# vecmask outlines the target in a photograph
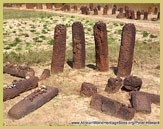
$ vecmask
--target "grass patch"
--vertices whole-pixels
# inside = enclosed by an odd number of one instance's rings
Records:
[[[34,64],[43,63],[50,62],[51,60],[52,55],[52,51],[28,51],[28,52],[21,54],[23,53],[17,53],[13,52],[7,53],[6,51],[3,55],[3,63],[7,63],[8,62],[12,64],[25,64],[30,65]]]
[[[145,30],[142,34],[143,34],[143,38],[146,37],[148,37],[149,33],[148,34]]]
[[[39,17],[44,18],[50,16],[54,16],[55,14],[48,12],[42,12],[31,10],[21,10],[17,9],[19,10],[13,9],[3,9],[3,19],[15,19],[26,18],[24,19],[28,18],[26,19],[31,18],[41,18]]]

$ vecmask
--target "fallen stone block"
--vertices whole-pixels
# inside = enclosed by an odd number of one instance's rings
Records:
[[[44,80],[49,77],[50,77],[50,70],[48,69],[44,69],[43,73],[42,74],[39,79],[40,80]]]
[[[82,84],[80,94],[85,96],[89,97],[97,93],[97,87],[94,85],[90,83],[85,82],[83,83]]]
[[[141,94],[134,92],[136,93],[132,93],[131,96],[131,103],[132,107],[137,111],[135,112],[149,113],[151,113],[151,104],[150,99],[147,95],[143,94]]]
[[[136,91],[132,91],[131,93],[130,91],[130,95],[135,94],[141,94],[146,96],[150,99],[151,103],[153,103],[157,105],[160,105],[160,95],[150,93],[139,91],[140,92]]]
[[[122,84],[122,79],[119,77],[115,78],[110,78],[109,77],[108,82],[106,86],[105,91],[110,94],[110,93],[114,93],[119,92],[117,91],[121,88]]]
[[[90,103],[90,107],[94,109],[102,112],[106,114],[110,115],[123,119],[127,120],[131,120],[134,116],[135,114],[135,110],[133,108],[129,107],[128,107],[125,105],[115,100],[113,100],[111,99],[98,94],[94,94],[96,95],[93,95]]]
[[[14,98],[24,92],[28,91],[37,87],[38,85],[38,78],[36,77],[32,77],[26,80],[14,81],[10,86],[3,88],[3,101],[4,101]]]
[[[46,86],[48,87],[43,87],[35,91],[16,104],[9,110],[8,114],[11,118],[18,119],[22,118],[23,117],[31,112],[32,112],[39,108],[43,105],[48,102],[56,96],[57,96],[59,91],[58,90],[58,89],[54,87],[50,87]]]
[[[15,66],[10,64],[6,64],[8,65],[3,66],[3,73],[5,73],[9,74],[13,76],[24,78],[28,77],[26,76],[31,77],[35,75],[35,74],[34,70],[31,68],[27,66]]]
[[[137,76],[129,76],[125,78],[124,81],[123,85],[122,90],[131,91],[139,91],[142,85],[142,81],[140,77],[139,79]]]

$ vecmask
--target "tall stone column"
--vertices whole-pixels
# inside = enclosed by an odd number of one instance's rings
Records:
[[[85,67],[85,56],[86,58],[85,49],[85,36],[83,26],[81,23],[82,22],[74,22],[72,25],[72,33],[73,49],[73,68],[80,69]]]
[[[64,68],[65,55],[66,51],[66,27],[62,24],[58,24],[60,25],[56,25],[54,35],[54,39],[53,52],[52,56],[51,69],[52,73],[56,73],[63,72]]]
[[[106,24],[102,22],[97,22],[94,26],[94,35],[95,43],[96,59],[96,66],[99,71],[104,72],[104,71],[108,71],[109,64],[108,61],[108,42],[107,35]]]
[[[132,65],[134,52],[135,41],[136,29],[134,25],[135,24],[130,24],[126,24],[123,28],[122,32],[121,43],[118,62],[117,76],[124,77],[130,75],[132,69]]]

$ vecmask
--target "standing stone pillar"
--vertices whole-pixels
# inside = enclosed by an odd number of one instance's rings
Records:
[[[148,12],[146,11],[144,12],[144,16],[143,20],[148,20]]]
[[[62,24],[58,24],[60,25],[56,25],[54,35],[54,40],[53,51],[52,58],[51,69],[52,73],[56,73],[63,72],[64,66],[65,57],[66,45],[66,27]]]
[[[107,15],[108,10],[107,7],[104,7],[103,10],[103,15]]]
[[[51,3],[47,3],[46,6],[47,9],[52,9],[53,8],[53,4]]]
[[[129,10],[125,10],[125,17],[128,19],[130,19],[130,15],[129,12],[130,14]]]
[[[98,70],[102,72],[107,71],[108,71],[108,65],[109,67],[108,58],[108,42],[107,35],[106,24],[102,22],[97,22],[94,26],[94,35],[95,43],[96,59],[96,66]]]
[[[43,9],[43,8],[42,4],[37,3],[36,5],[36,9]]]
[[[160,20],[160,12],[158,12],[157,16],[157,20]]]
[[[81,23],[82,22],[74,22],[72,25],[72,33],[73,49],[73,68],[74,68],[78,69],[85,68],[85,56],[86,58],[85,49],[85,36],[83,26]]]
[[[26,3],[26,9],[34,9],[34,4],[30,3]]]
[[[152,12],[152,7],[149,7],[148,10],[148,14],[151,14]]]
[[[133,9],[131,12],[131,19],[135,19],[135,13]]]
[[[123,8],[119,8],[119,12],[122,13],[123,13]]]
[[[93,11],[93,3],[90,3],[89,6],[90,11]]]
[[[137,14],[137,20],[140,20],[141,18],[141,13],[138,9]]]
[[[113,8],[112,10],[112,14],[116,14],[116,8]]]
[[[123,28],[122,32],[121,43],[118,62],[117,76],[124,77],[130,75],[132,68],[132,64],[134,52],[135,41],[136,29],[134,25],[135,24],[126,24]]]
[[[155,8],[154,13],[156,16],[158,12],[158,8]]]
[[[94,15],[98,15],[98,10],[95,6],[94,11]]]
[[[77,5],[74,5],[73,7],[74,11],[77,11],[78,10]]]
[[[98,11],[101,11],[101,6],[99,4],[97,7]]]

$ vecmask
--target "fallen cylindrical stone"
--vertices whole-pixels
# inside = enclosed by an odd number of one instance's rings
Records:
[[[147,96],[147,98],[149,98],[152,104],[153,103],[157,105],[160,105],[160,95],[150,93],[139,91],[132,91],[131,93],[130,91],[130,96],[133,94],[141,94]]]
[[[73,68],[79,69],[84,68],[85,68],[85,59],[86,55],[85,50],[85,36],[83,26],[81,22],[74,22],[72,25],[72,33],[73,49]]]
[[[44,105],[44,104],[48,102],[56,96],[57,96],[59,91],[58,90],[57,88],[53,87],[49,87],[47,86],[46,88],[42,88],[38,90],[35,91],[16,104],[9,110],[8,114],[11,118],[18,119],[22,118],[23,117],[31,112],[32,112]]]
[[[65,55],[66,49],[66,27],[64,25],[60,24],[58,26],[57,24],[55,28],[54,39],[53,51],[52,58],[51,69],[52,73],[56,73],[63,72],[64,68]]]
[[[15,66],[11,64],[6,64],[8,65],[4,65],[3,68],[3,73],[5,73],[9,74],[13,76],[24,78],[28,77],[26,76],[31,77],[35,75],[35,74],[34,70],[31,68],[27,66]]]
[[[85,82],[83,83],[82,84],[80,92],[80,95],[89,97],[97,93],[97,87],[94,85],[90,83]]]
[[[104,71],[108,71],[109,64],[108,61],[108,42],[107,35],[106,24],[102,22],[97,22],[94,26],[94,35],[95,43],[96,59],[96,67],[99,71],[104,72]]]
[[[151,105],[150,98],[147,96],[143,94],[138,94],[140,93],[133,92],[131,95],[131,103],[132,107],[137,111],[135,112],[149,113],[151,113]]]
[[[123,119],[127,120],[131,120],[134,116],[135,114],[135,110],[132,108],[128,107],[121,103],[115,100],[113,100],[111,99],[98,94],[94,94],[96,95],[93,95],[90,103],[90,107],[94,109],[102,112],[106,114],[110,115]]]
[[[16,97],[22,93],[28,91],[37,87],[38,85],[38,78],[36,77],[32,77],[26,80],[22,80],[14,82],[13,83],[13,84],[7,87],[3,88],[3,101],[5,101]]]
[[[138,76],[129,76],[124,79],[124,80],[122,89],[128,91],[139,91],[142,85],[142,79],[137,77]]]
[[[118,18],[124,18],[125,17],[125,13],[120,13],[115,17]]]
[[[126,24],[123,28],[121,38],[121,43],[118,62],[117,76],[123,77],[126,76],[130,75],[132,68],[132,64],[134,51],[135,41],[136,29],[134,25],[135,24],[130,24]]]
[[[122,79],[118,77],[116,78],[110,78],[109,77],[108,82],[106,86],[105,91],[110,94],[110,93],[114,93],[119,92],[117,91],[121,88],[122,84]]]
[[[40,80],[44,80],[49,77],[50,77],[50,70],[48,69],[44,69],[43,73],[42,74],[39,79]]]

